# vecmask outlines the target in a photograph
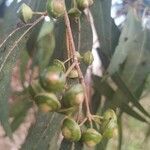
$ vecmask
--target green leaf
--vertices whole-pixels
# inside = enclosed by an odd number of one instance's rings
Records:
[[[27,68],[27,64],[30,58],[26,50],[24,50],[21,52],[20,61],[21,59],[20,64],[20,70],[19,68],[20,72],[20,79],[23,87],[24,87],[25,75]]]
[[[27,112],[32,105],[32,102],[26,99],[28,98],[24,97],[19,96],[17,99],[19,100],[15,101],[11,107],[10,112],[10,117],[13,117],[13,121],[11,123],[11,128],[13,132],[16,130],[23,121],[25,117]]]
[[[80,142],[71,142],[67,140],[63,139],[63,141],[62,142],[59,150],[83,150],[83,144]]]
[[[144,88],[143,83],[144,85],[145,80],[148,75],[150,71],[150,58],[149,60],[150,54],[150,46],[149,42],[150,38],[150,31],[145,29],[144,31],[141,24],[138,20],[132,10],[130,10],[129,15],[128,21],[128,25],[131,25],[131,30],[126,38],[126,43],[129,42],[127,43],[131,46],[125,45],[124,49],[129,52],[128,53],[126,60],[122,69],[118,75],[117,73],[112,76],[112,78],[117,85],[119,89],[116,93],[116,94],[122,91],[124,94],[124,98],[120,93],[120,101],[122,100],[126,101],[126,103],[131,102],[144,114],[149,117],[150,117],[149,113],[146,111],[138,101],[141,95]],[[116,99],[115,95],[113,99]],[[119,101],[119,100],[115,100],[118,101]]]
[[[137,46],[134,42],[138,35],[141,33],[142,29],[141,22],[135,18],[135,15],[133,14],[133,10],[131,9],[128,14],[127,18],[122,31],[120,37],[118,46],[117,46],[114,54],[112,58],[109,66],[108,71],[110,74],[114,74],[115,72],[119,71],[120,66],[126,59],[128,55],[128,52],[133,50],[136,49]]]
[[[11,92],[10,91],[10,81],[11,71],[14,64],[20,53],[20,50],[24,48],[23,47],[25,44],[26,40],[23,41],[25,42],[21,44],[23,45],[16,45],[19,47],[15,49],[15,46],[12,54],[12,50],[10,53],[10,48],[13,47],[14,44],[16,44],[16,40],[22,35],[27,28],[21,28],[19,32],[18,30],[17,33],[13,34],[13,39],[12,37],[8,38],[5,44],[1,47],[0,48],[0,67],[4,69],[2,70],[1,68],[0,75],[0,91],[1,89],[0,96],[0,120],[6,132],[6,134],[10,135],[11,133],[10,124],[9,126],[8,117],[8,104],[7,102]],[[7,8],[5,12],[4,23],[2,27],[3,28],[2,32],[3,31],[1,35],[5,34],[7,36],[11,29],[12,31],[12,27],[16,25],[19,19],[17,18],[16,14],[18,7],[18,5],[16,1],[15,1],[9,6],[11,7]],[[37,1],[35,1],[33,2],[37,4]],[[11,57],[9,57],[10,55],[11,53]],[[43,5],[43,0],[42,3]],[[7,57],[8,55],[8,59]]]
[[[126,103],[130,102],[128,101],[133,102],[131,103],[135,105],[133,106],[135,106],[144,114],[148,117],[150,117],[150,115],[143,107],[138,101],[138,100],[134,95],[132,92],[133,91],[130,91],[125,83],[121,78],[119,74],[115,73],[112,77],[112,78],[115,82],[119,88],[116,93],[116,96],[115,94],[113,99],[116,99],[117,94],[121,96],[117,98],[119,98],[118,101],[120,100],[121,103],[121,101]]]
[[[92,15],[93,13],[94,23],[96,28],[97,34],[98,32],[98,37],[100,41],[100,51],[101,51],[107,56],[108,60],[113,53],[114,49],[116,46],[118,42],[118,40],[120,33],[117,27],[115,26],[113,21],[110,15],[111,13],[111,0],[96,0],[93,5],[91,9]]]
[[[124,80],[130,91],[131,91],[135,94],[138,90],[143,84],[147,77],[150,72],[150,58],[149,60],[150,54],[150,42],[149,44],[150,36],[150,31],[148,30],[143,30],[141,35],[140,33],[134,43],[136,45],[135,49],[131,49],[129,53],[121,75],[123,80]]]
[[[52,56],[55,45],[54,35],[53,32],[53,28],[54,26],[52,21],[48,22],[44,21],[38,36],[37,40],[37,44],[36,48],[37,48],[36,54],[36,58],[38,66],[39,66],[41,71],[48,65],[51,57]]]
[[[33,125],[29,131],[29,133],[25,142],[22,147],[22,150],[39,150],[43,149],[44,150],[48,150],[49,147],[54,146],[55,148],[56,142],[52,143],[51,140],[53,141],[53,137],[57,136],[58,137],[59,135],[61,123],[61,119],[62,120],[64,116],[60,115],[56,113],[49,113],[45,114],[40,112],[37,115],[37,120],[35,124]]]
[[[26,29],[27,31],[27,26],[24,27],[26,28],[20,28],[17,33],[14,34],[13,37],[8,38],[6,42],[0,47],[0,86],[1,84],[0,89],[0,120],[6,132],[6,134],[10,135],[11,133],[10,126],[8,120],[8,110],[9,112],[8,103],[8,99],[11,93],[10,90],[11,74],[12,68],[17,59],[20,54],[20,49],[24,49],[23,48],[25,45],[25,39],[20,46],[19,44],[18,47],[13,49],[11,48],[15,45],[14,44],[20,37],[25,31]]]
[[[127,113],[128,114],[134,118],[135,118],[140,121],[143,122],[150,124],[149,123],[146,119],[144,119],[146,118],[140,115],[140,114],[133,110],[133,108],[132,108],[126,104],[122,104],[121,108],[123,112]]]

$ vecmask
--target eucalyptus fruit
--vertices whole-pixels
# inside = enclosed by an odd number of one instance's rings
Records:
[[[41,94],[37,94],[35,97],[35,102],[38,106],[41,111],[45,112],[58,111],[56,110],[60,109],[61,105],[56,96],[52,93],[39,93]]]
[[[72,79],[77,78],[79,77],[77,69],[76,70],[75,68],[71,70],[67,77]]]
[[[93,147],[97,144],[102,140],[102,136],[99,132],[92,128],[87,129],[86,131],[82,133],[82,140],[87,146],[92,147]]]
[[[64,0],[48,0],[47,3],[47,11],[49,16],[51,17],[51,16],[55,18],[57,18],[63,16],[65,12],[65,5]]]
[[[20,6],[18,13],[19,18],[25,23],[26,23],[31,19],[33,15],[33,11],[32,10],[29,6],[24,3]]]
[[[68,12],[68,14],[69,16],[77,18],[80,17],[81,13],[81,11],[77,8],[71,8]]]
[[[63,90],[65,85],[66,79],[66,77],[63,71],[57,67],[53,66],[52,66],[48,68],[43,71],[40,76],[40,82],[43,88],[48,91],[58,92]]]
[[[89,7],[93,4],[93,0],[77,0],[77,4],[79,9],[84,9]]]
[[[62,135],[63,135],[65,139],[72,141],[79,141],[81,137],[81,131],[79,126],[76,121],[70,118],[65,118],[63,121],[61,129],[62,133]]]
[[[33,98],[38,94],[42,92],[44,92],[44,90],[41,86],[38,79],[34,80],[33,80],[29,86],[29,91],[31,95]]]
[[[52,65],[56,67],[58,67],[58,69],[62,70],[64,73],[66,70],[64,63],[58,59],[54,59]]]
[[[113,111],[115,110],[109,109],[105,111],[103,115],[103,120],[107,120],[105,121],[110,120],[112,120],[116,122],[117,122],[117,117],[115,112]]]
[[[87,52],[83,54],[83,62],[88,65],[91,65],[94,59],[93,55],[91,51],[87,51]]]
[[[103,134],[103,136],[109,139],[117,135],[118,130],[117,129],[117,117],[115,113],[112,109],[108,109],[104,114],[103,117],[102,126],[101,126]]]
[[[84,99],[84,93],[83,86],[81,84],[78,84],[74,85],[66,91],[62,99],[63,106],[66,107],[76,106],[82,103]]]
[[[79,62],[82,58],[83,58],[79,52],[77,50],[76,52],[76,56]]]

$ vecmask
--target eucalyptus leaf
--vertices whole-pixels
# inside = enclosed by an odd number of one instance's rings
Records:
[[[52,144],[56,144],[57,143],[52,143],[51,141],[55,136],[59,137],[61,122],[64,116],[60,115],[56,113],[49,113],[43,114],[45,113],[38,112],[37,117],[36,123],[33,125],[29,131],[29,133],[25,142],[22,147],[22,150],[39,150],[44,149],[42,150],[47,150],[52,146],[57,146]]]
[[[134,118],[135,118],[140,121],[143,122],[148,123],[149,125],[149,122],[145,119],[146,118],[140,115],[140,114],[133,110],[134,109],[130,107],[126,104],[123,104],[121,108],[122,110]]]
[[[16,99],[15,101],[11,106],[10,110],[10,114],[9,116],[13,118],[13,121],[11,123],[11,128],[13,132],[16,130],[23,121],[25,117],[27,112],[29,109],[30,108],[32,107],[32,102],[28,100],[28,98],[24,95],[20,95],[22,96],[16,97],[17,101]]]
[[[119,43],[112,58],[111,59],[110,66],[109,64],[108,72],[111,74],[116,73],[114,72],[119,71],[120,65],[126,60],[129,51],[135,49],[137,45],[135,45],[134,40],[137,38],[138,34],[142,32],[142,29],[141,22],[135,18],[135,16],[132,9],[130,9],[125,23],[119,39]]]
[[[94,21],[94,22],[100,43],[100,47],[99,51],[102,51],[107,57],[107,59],[110,59],[110,57],[113,53],[116,46],[118,42],[118,40],[120,33],[118,29],[115,25],[110,15],[111,13],[111,0],[96,0],[91,8],[91,11],[93,15]]]
[[[14,50],[12,54],[11,52],[11,48],[15,45],[14,44],[27,29],[27,27],[24,28],[22,28],[10,38],[0,47],[0,69],[0,88],[1,92],[0,93],[0,121],[1,121],[4,128],[7,134],[11,135],[9,134],[11,133],[10,128],[8,121],[8,110],[9,112],[8,104],[8,100],[11,93],[10,87],[11,77],[11,73],[13,66],[15,63],[20,54],[20,49],[23,49],[25,45],[26,40],[24,38],[24,40],[21,45],[17,45],[19,46],[13,49]],[[12,55],[11,56],[11,57],[8,56]]]
[[[112,77],[112,78],[115,82],[119,88],[116,92],[116,94],[114,96],[113,100],[117,100],[120,104],[122,100],[122,102],[128,103],[129,101],[133,103],[134,105],[135,106],[144,114],[148,117],[150,117],[149,111],[148,113],[143,106],[138,102],[138,98],[131,92],[133,91],[130,91],[126,84],[122,79],[119,74],[115,73]],[[116,97],[120,98],[118,99],[118,101]]]
[[[53,22],[51,21],[48,22],[44,21],[40,31],[37,39],[37,43],[36,46],[37,50],[35,54],[36,54],[36,58],[38,66],[39,66],[41,71],[48,65],[51,57],[52,56],[55,45],[55,41],[53,31]]]

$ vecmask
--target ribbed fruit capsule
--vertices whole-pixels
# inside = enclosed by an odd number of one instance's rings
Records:
[[[44,92],[44,90],[41,86],[38,79],[34,80],[33,80],[29,86],[29,91],[33,99],[37,94]]]
[[[116,126],[114,127],[107,126],[109,127],[105,129],[103,133],[103,136],[108,139],[110,139],[117,136],[118,134],[118,128]]]
[[[80,17],[81,13],[79,9],[75,8],[71,8],[68,12],[68,15],[71,17],[77,18]]]
[[[65,139],[72,141],[79,141],[81,137],[81,131],[79,126],[73,119],[69,118],[65,118],[62,124],[61,131],[62,131],[62,135],[63,135]]]
[[[77,4],[79,9],[84,9],[89,7],[93,4],[93,0],[77,0]]]
[[[31,19],[33,15],[33,11],[32,10],[29,6],[24,3],[20,6],[18,13],[19,18],[25,23],[26,23]]]
[[[76,56],[79,62],[82,58],[83,58],[79,52],[80,51],[76,51]]]
[[[78,78],[79,74],[78,76],[78,72],[77,69],[72,69],[68,75],[67,77],[73,79]]]
[[[102,124],[101,126],[103,134],[103,136],[109,139],[112,138],[117,135],[118,130],[117,129],[117,117],[115,113],[112,109],[109,109],[104,113],[103,118]]]
[[[48,0],[47,3],[47,11],[49,16],[51,17],[51,16],[55,18],[62,17],[60,16],[64,15],[65,9],[65,5],[64,0]]]
[[[112,120],[117,121],[117,117],[115,112],[113,111],[115,110],[109,109],[105,111],[103,115],[103,120]]]
[[[81,84],[77,84],[75,85],[74,85],[66,91],[62,99],[63,106],[65,107],[69,107],[78,105],[82,103],[84,99],[84,93],[83,86]]]
[[[82,140],[86,145],[90,147],[94,147],[96,145],[102,140],[102,136],[99,132],[92,128],[87,129],[85,132],[82,133]]]
[[[58,111],[56,110],[60,109],[61,105],[56,96],[52,93],[39,93],[41,94],[37,94],[35,97],[35,102],[38,106],[41,111],[45,112]]]
[[[59,67],[51,66],[53,67],[48,67],[50,68],[46,69],[41,73],[40,78],[40,82],[42,86],[45,90],[54,92],[58,92],[64,89],[65,84],[66,80],[66,77],[63,71],[58,68]]]
[[[83,62],[88,65],[91,65],[94,59],[93,55],[91,51],[87,51],[87,52],[83,54]]]
[[[66,70],[65,66],[63,62],[57,59],[54,59],[52,65],[56,67],[57,67],[64,72],[66,71]]]

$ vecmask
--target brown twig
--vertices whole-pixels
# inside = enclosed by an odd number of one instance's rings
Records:
[[[65,9],[64,20],[65,18],[65,23],[67,28],[67,32],[69,40],[70,46],[70,51],[72,51],[73,57],[73,62],[75,62],[75,66],[78,72],[79,78],[79,80],[82,85],[84,89],[85,95],[85,99],[86,111],[86,115],[88,119],[90,122],[91,124],[92,120],[92,117],[89,106],[89,100],[87,94],[86,86],[82,72],[80,68],[78,60],[76,55],[76,51],[74,42],[71,28],[70,23],[70,21],[66,10]],[[92,124],[91,125],[92,127]]]

